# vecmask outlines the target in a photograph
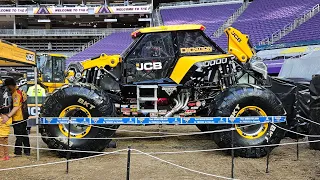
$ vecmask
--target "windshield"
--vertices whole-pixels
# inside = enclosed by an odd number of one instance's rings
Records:
[[[42,69],[44,65],[46,62],[46,57],[48,57],[44,55],[40,55],[38,56],[37,57],[37,67],[41,72],[42,70]]]
[[[42,55],[38,56],[38,61],[37,66],[40,71],[41,74],[43,79],[43,82],[64,82],[65,61],[66,57],[62,57],[46,55]]]
[[[120,55],[121,57],[125,57],[129,52],[135,45],[139,40],[141,37],[141,36],[132,40],[134,41],[132,42],[131,43],[125,50],[126,51],[123,51]]]

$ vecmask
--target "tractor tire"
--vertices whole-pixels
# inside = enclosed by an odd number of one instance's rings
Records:
[[[251,116],[285,116],[285,111],[280,101],[272,91],[259,86],[243,84],[234,86],[224,91],[217,95],[209,106],[209,117],[228,117]],[[276,127],[272,124],[265,123],[267,124],[262,124],[245,127],[247,125],[235,125],[236,129],[234,132],[234,147],[255,146],[280,143],[281,139],[284,138],[285,132],[281,129]],[[270,147],[264,147],[246,148],[234,150],[234,155],[237,156],[251,158],[258,158],[264,156],[274,148],[274,146]],[[232,140],[232,132],[230,131],[225,132],[213,133],[211,136],[217,145],[222,148],[230,148]],[[222,129],[227,129],[232,127],[232,125],[207,125],[208,130],[212,131]],[[281,123],[277,126],[285,126],[287,123]],[[227,152],[230,153],[231,149]]]
[[[41,113],[43,117],[101,117],[116,116],[114,105],[107,94],[102,90],[97,89],[96,87],[85,84],[79,84],[67,85],[57,90],[47,97],[41,109]],[[114,135],[115,131],[119,126],[113,125],[100,125],[101,128],[83,125],[70,125],[70,136],[75,138],[70,139],[70,150],[85,151],[103,151],[112,139],[86,139],[89,138],[109,138]],[[68,149],[67,139],[69,130],[68,124],[65,125],[42,125],[41,130],[42,138],[49,148],[63,150]],[[87,152],[72,152],[70,156],[76,158],[90,155],[93,153]],[[68,153],[65,151],[56,151],[60,157],[66,157]],[[107,128],[113,128],[111,130]]]

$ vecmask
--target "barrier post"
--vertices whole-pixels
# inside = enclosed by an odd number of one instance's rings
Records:
[[[270,147],[267,147],[267,155],[266,168],[266,173],[269,173],[269,163],[270,151]]]
[[[266,173],[269,173],[269,162],[270,156],[271,146],[267,146],[269,147],[266,147],[267,152],[266,167]],[[266,137],[267,137],[267,145],[271,145],[269,143],[269,137],[268,137],[270,134],[271,130],[269,127],[269,131]]]
[[[68,175],[69,169],[69,161],[71,153],[70,150],[70,128],[71,124],[70,126],[71,122],[71,117],[69,117],[68,126],[68,140],[67,144],[68,144],[67,150],[68,150],[67,154],[66,158],[67,156],[67,163],[66,161],[67,165],[66,168],[66,172]]]
[[[36,137],[37,157],[37,161],[41,160],[40,159],[39,141],[39,118],[38,101],[38,91],[37,84],[38,86],[37,79],[37,69],[38,68],[34,67],[34,74],[35,90],[35,100],[36,116],[36,133],[37,139]]]
[[[299,137],[298,133],[296,135],[297,140],[296,149],[296,159],[298,162],[299,158]],[[298,132],[299,132],[299,121],[296,128],[296,132]]]
[[[231,171],[231,178],[234,178],[234,148],[233,150],[234,146],[234,136],[235,124],[232,125],[233,128],[231,132],[231,154],[232,158]]]
[[[130,168],[131,154],[131,146],[128,146],[128,150],[127,161],[127,171],[126,180],[129,180],[130,178]]]

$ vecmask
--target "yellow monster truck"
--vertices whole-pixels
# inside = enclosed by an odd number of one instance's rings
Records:
[[[71,64],[68,68],[68,72],[73,72],[74,76],[69,79],[71,83],[56,90],[45,100],[42,110],[43,117],[160,117],[228,117],[251,116],[285,116],[285,111],[280,101],[273,92],[263,87],[266,83],[267,71],[265,64],[255,56],[255,52],[249,42],[248,36],[231,27],[225,30],[228,40],[228,53],[225,52],[210,39],[204,32],[204,25],[174,25],[166,26],[143,28],[132,33],[133,43],[120,55],[106,55],[79,63]],[[99,128],[81,124],[71,124],[70,129],[64,124],[57,125],[42,125],[41,131],[45,141],[50,148],[68,149],[66,138],[45,138],[49,137],[67,137],[70,132],[71,138],[70,143],[70,149],[89,151],[100,151],[105,148],[115,131],[107,128],[115,128],[119,126],[105,124],[100,126],[106,128]],[[243,146],[273,144],[279,143],[285,133],[270,123],[265,124],[235,125],[236,131],[234,138],[234,147]],[[235,155],[245,157],[261,157],[266,155],[270,147],[257,147],[235,150]],[[231,131],[225,131],[211,135],[220,148],[231,147]],[[198,125],[202,131],[230,128],[232,125]],[[84,155],[78,152],[73,155]],[[65,155],[64,151],[59,154]]]

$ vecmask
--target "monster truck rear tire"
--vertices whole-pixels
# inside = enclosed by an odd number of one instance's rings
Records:
[[[264,88],[252,85],[242,84],[244,85],[237,85],[226,90],[215,97],[213,102],[209,107],[209,117],[227,117],[250,116],[285,116],[285,111],[280,101],[273,92]],[[243,125],[236,125],[236,129],[234,132],[234,147],[257,146],[271,144],[278,144],[284,136],[284,131],[279,128],[277,128],[272,124],[265,124],[249,126]],[[255,158],[262,157],[266,155],[268,151],[271,151],[274,147],[261,147],[237,149],[234,152],[236,156]],[[232,136],[231,131],[212,133],[213,139],[220,148],[231,148]],[[232,127],[232,125],[221,125],[217,126],[213,125],[208,125],[208,130],[227,129]],[[280,126],[285,126],[285,122],[277,125]]]
[[[41,111],[43,117],[70,117],[68,116],[77,117],[102,117],[115,116],[115,108],[107,93],[93,86],[82,84],[75,84],[71,85],[68,85],[61,88],[52,93],[44,102]],[[84,138],[109,138],[114,135],[115,131],[107,128],[115,129],[119,126],[111,125],[100,125],[100,128],[82,125],[71,125],[70,131],[71,137],[77,137],[70,139],[70,149],[80,151],[102,151],[112,139],[81,139]],[[44,141],[48,146],[49,148],[63,150],[68,148],[66,136],[68,136],[68,125],[42,125],[41,132]],[[90,155],[93,153],[72,152],[71,157],[81,157]],[[65,151],[57,151],[58,155],[65,157],[68,153]],[[44,138],[46,137],[59,137],[57,138]]]

